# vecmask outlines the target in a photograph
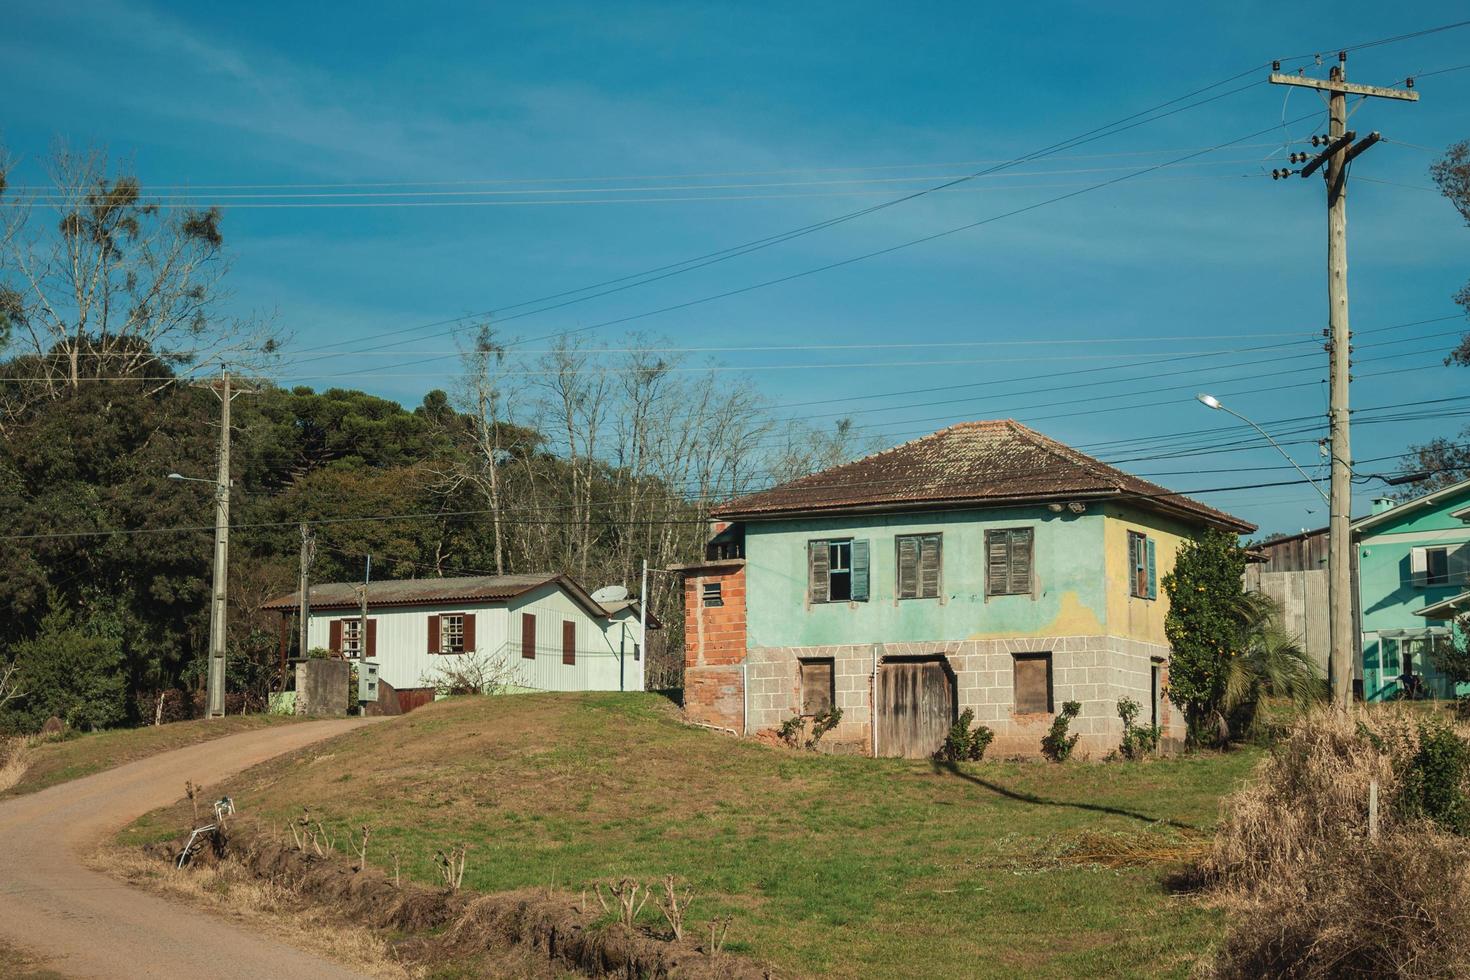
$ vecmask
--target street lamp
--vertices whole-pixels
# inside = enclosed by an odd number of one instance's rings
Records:
[[[1205,393],[1200,393],[1195,396],[1200,403],[1213,410],[1223,411],[1239,419],[1252,427],[1291,464],[1322,497],[1330,505],[1330,499],[1317,482],[1310,477],[1296,462],[1268,433],[1252,420],[1229,408],[1213,395]]]
[[[210,636],[206,678],[207,686],[206,717],[222,717],[225,713],[225,644],[228,553],[229,489],[228,476],[222,469],[221,478],[214,480],[190,477],[176,472],[167,473],[167,478],[176,481],[210,484],[215,487],[215,533],[213,583],[211,601]]]

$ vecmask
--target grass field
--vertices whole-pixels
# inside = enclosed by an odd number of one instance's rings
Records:
[[[211,739],[274,724],[288,723],[293,719],[279,716],[252,715],[228,717],[211,721],[189,721],[157,726],[72,735],[63,739],[42,741],[27,751],[28,762],[25,772],[14,786],[0,793],[0,799],[40,790],[64,782],[89,775],[157,754]]]
[[[273,827],[300,815],[303,803],[339,829],[342,851],[350,827],[371,826],[370,861],[387,866],[396,850],[405,874],[430,882],[434,849],[463,840],[471,845],[465,885],[483,891],[554,885],[576,892],[602,878],[675,874],[691,882],[700,896],[693,919],[732,914],[731,947],[774,965],[782,975],[1031,976],[1079,975],[1184,976],[1222,929],[1217,913],[1161,887],[1161,865],[1112,869],[1063,860],[1067,848],[1089,831],[1164,851],[1209,833],[1221,798],[1247,776],[1258,756],[1254,750],[1135,764],[978,763],[948,769],[928,763],[789,753],[683,725],[670,705],[656,696],[593,694],[450,700],[249,771],[227,786],[245,814]],[[149,814],[120,837],[131,845],[174,836],[189,821],[179,808]]]

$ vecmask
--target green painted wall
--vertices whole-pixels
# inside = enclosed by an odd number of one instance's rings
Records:
[[[1043,507],[749,522],[746,528],[748,646],[771,647],[962,640],[971,638],[1102,634],[1107,618],[1104,517],[1100,512],[1055,515]],[[811,539],[849,537],[870,541],[872,569],[868,602],[807,604],[807,544]],[[1020,595],[985,598],[984,531],[1023,526],[1034,528],[1036,597]],[[896,600],[895,535],[926,532],[943,534],[941,598]]]
[[[1380,630],[1416,629],[1443,624],[1415,615],[1415,611],[1467,590],[1464,582],[1428,587],[1414,585],[1411,572],[1411,550],[1416,547],[1443,547],[1470,541],[1470,525],[1449,515],[1470,503],[1470,484],[1461,492],[1447,495],[1432,505],[1405,509],[1403,513],[1359,533],[1356,541],[1363,649],[1364,694],[1368,700],[1382,700],[1396,693],[1402,651],[1384,647],[1375,634]],[[1433,669],[1432,660],[1422,655],[1415,657],[1415,671],[1424,675],[1427,683],[1439,696],[1453,696],[1450,683]]]

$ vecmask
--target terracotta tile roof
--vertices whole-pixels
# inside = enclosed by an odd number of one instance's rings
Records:
[[[561,582],[578,602],[596,615],[605,615],[605,611],[588,597],[582,588],[566,576],[550,572],[515,575],[383,580],[370,583],[368,589],[368,606],[437,605],[466,602],[494,602],[512,599],[552,582]],[[361,582],[313,584],[309,590],[310,606],[315,610],[356,609],[360,606]],[[261,608],[269,610],[292,610],[299,605],[299,592],[293,592],[262,604]]]
[[[1254,525],[1092,458],[1012,420],[987,420],[961,423],[858,460],[730,501],[714,510],[713,517],[736,520],[785,515],[835,513],[857,510],[900,510],[971,503],[990,504],[1116,498],[1196,522],[1242,532],[1255,531]]]

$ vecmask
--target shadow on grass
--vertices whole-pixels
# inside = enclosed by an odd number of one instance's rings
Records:
[[[1166,818],[1160,818],[1136,811],[1100,804],[1051,799],[1011,789],[1000,784],[961,770],[957,763],[933,761],[932,765],[936,773],[945,772],[1009,799],[1035,805],[1070,808],[1124,817],[1151,824],[1160,824],[1182,830],[1202,833],[1201,828],[1190,824]]]

